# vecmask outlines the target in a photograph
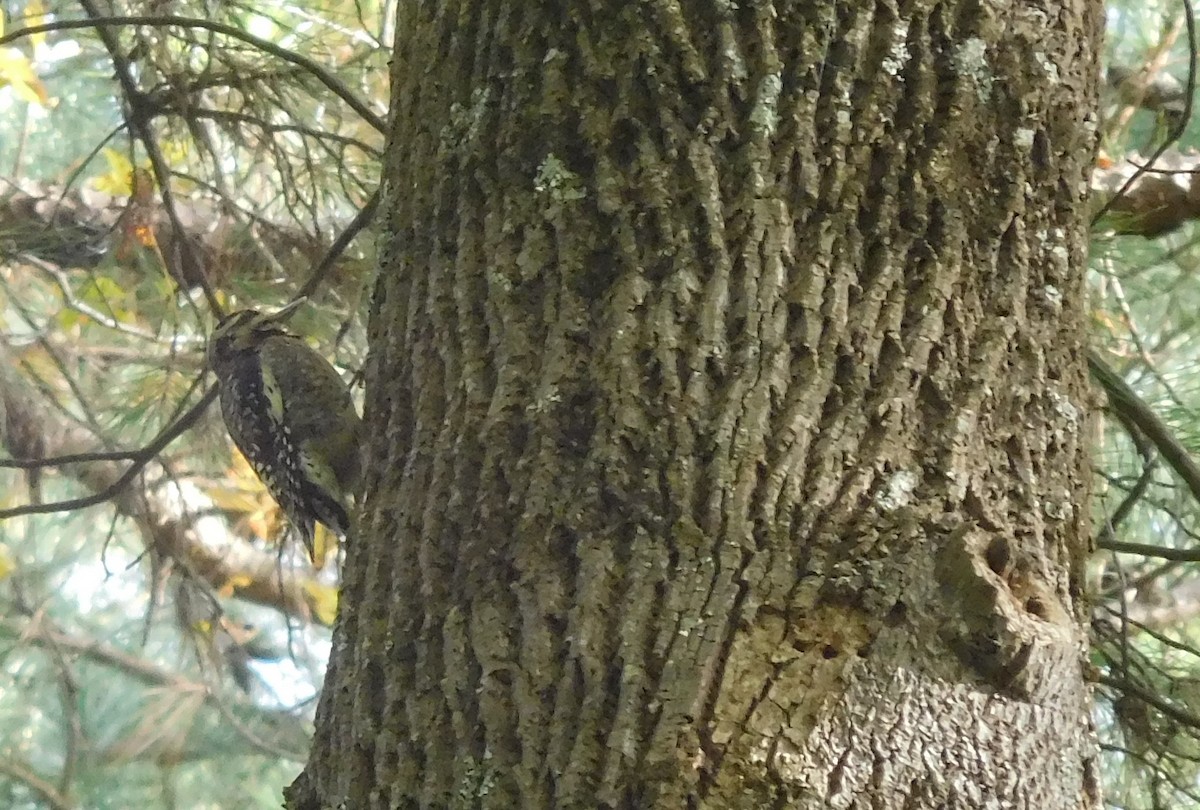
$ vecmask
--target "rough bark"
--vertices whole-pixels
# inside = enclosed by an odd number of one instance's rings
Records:
[[[567,3],[494,1],[400,4],[387,184],[389,234],[373,307],[366,421],[372,441],[359,535],[349,551],[339,623],[311,763],[289,793],[289,807],[678,808],[1077,808],[1097,805],[1083,631],[1088,533],[1083,309],[1084,203],[1095,132],[1096,61],[1102,10],[1098,2],[1034,3]]]

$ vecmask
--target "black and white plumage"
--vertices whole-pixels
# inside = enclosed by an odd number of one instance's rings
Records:
[[[223,418],[233,440],[302,537],[311,557],[314,553],[315,523],[320,522],[342,537],[350,531],[348,501],[359,476],[361,424],[347,386],[333,366],[298,337],[287,332],[281,325],[302,302],[303,298],[270,315],[247,309],[233,313],[219,323],[208,344],[208,361],[217,378]]]

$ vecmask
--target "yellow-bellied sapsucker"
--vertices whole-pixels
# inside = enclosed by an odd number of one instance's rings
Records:
[[[348,499],[359,477],[361,423],[348,388],[334,367],[300,338],[287,332],[282,325],[305,299],[301,299],[270,315],[251,310],[236,311],[220,321],[208,342],[208,361],[217,379],[223,417],[231,437],[300,534],[311,557],[315,557],[313,541],[316,521],[344,537],[349,529]]]

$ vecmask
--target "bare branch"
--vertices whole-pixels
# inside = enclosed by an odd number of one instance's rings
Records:
[[[198,534],[193,516],[182,515],[164,491],[128,486],[143,474],[156,454],[197,420],[216,393],[211,388],[204,398],[142,450],[123,472],[115,461],[94,461],[69,465],[64,471],[96,494],[87,497],[48,504],[36,504],[0,510],[0,519],[25,514],[63,511],[112,500],[118,513],[133,520],[143,535],[147,547],[178,561],[190,572],[216,589],[231,588],[234,597],[275,608],[305,621],[322,621],[328,619],[315,605],[323,592],[323,586],[294,570],[284,568],[276,557],[230,538],[219,543]],[[5,416],[4,442],[10,442],[21,436],[36,435],[47,456],[75,456],[94,439],[85,430],[50,415],[7,362],[0,362],[0,398]],[[166,480],[165,471],[157,469],[156,480]],[[9,447],[17,455],[21,447]]]
[[[46,648],[59,654],[72,653],[124,673],[149,687],[164,688],[183,694],[202,696],[203,702],[218,710],[254,745],[269,754],[299,760],[303,758],[302,750],[308,737],[295,717],[284,712],[272,711],[253,706],[239,707],[251,710],[260,720],[271,724],[279,731],[292,739],[293,749],[270,744],[246,729],[244,722],[233,715],[229,706],[204,683],[189,679],[180,674],[96,639],[71,635],[47,626],[44,619],[34,619],[24,622],[0,618],[0,632],[19,638],[30,644]]]
[[[97,23],[96,31],[108,52],[129,109],[126,119],[130,130],[141,141],[149,159],[167,215],[177,233],[177,242],[182,248],[181,254],[187,266],[179,268],[178,275],[181,284],[186,284],[185,279],[199,284],[212,311],[220,315],[223,309],[208,277],[208,273],[192,240],[188,237],[177,210],[170,182],[171,174],[169,166],[158,145],[157,139],[149,124],[152,115],[143,103],[145,95],[138,86],[129,63],[116,38],[108,26]],[[104,15],[93,0],[80,0],[81,5],[94,23]]]
[[[41,796],[53,810],[74,810],[77,806],[47,781],[36,775],[30,767],[11,758],[0,758],[0,772],[22,783]]]
[[[226,24],[202,19],[168,15],[122,15],[106,16],[97,14],[86,20],[62,20],[18,29],[0,37],[0,46],[37,33],[104,26],[172,26],[204,29],[239,40],[273,56],[302,68],[313,76],[358,114],[368,124],[382,134],[387,134],[387,122],[331,73],[313,60]]]
[[[1200,503],[1200,466],[1169,428],[1153,411],[1105,361],[1094,352],[1089,352],[1088,361],[1092,376],[1106,392],[1110,407],[1127,428],[1131,426],[1142,432],[1158,449],[1168,464],[1184,482],[1195,499]]]

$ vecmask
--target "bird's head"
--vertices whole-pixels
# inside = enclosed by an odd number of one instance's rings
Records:
[[[250,309],[233,312],[219,322],[209,338],[207,350],[210,365],[216,366],[242,352],[253,350],[270,336],[288,334],[283,325],[301,305],[306,302],[306,298],[299,298],[275,312],[265,313]]]

